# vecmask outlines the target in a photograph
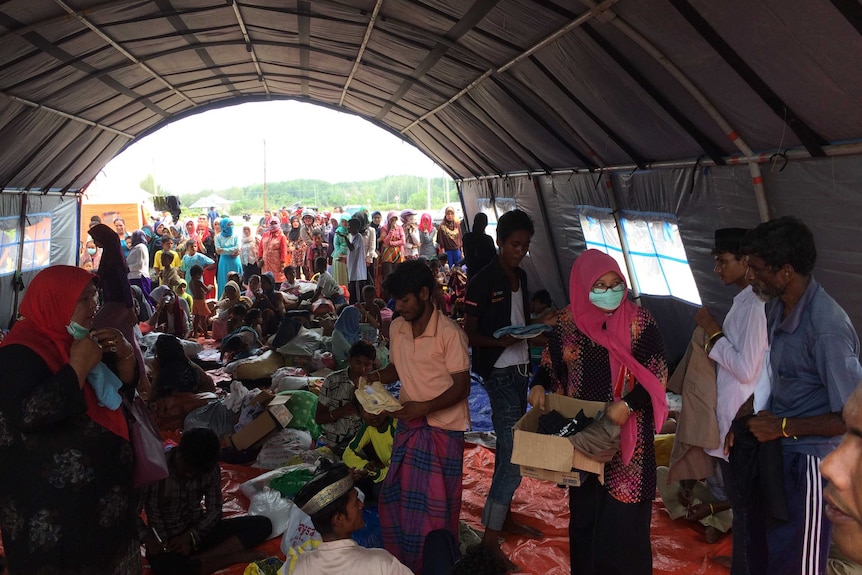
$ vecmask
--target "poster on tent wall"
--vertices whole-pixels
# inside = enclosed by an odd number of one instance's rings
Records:
[[[0,277],[14,274],[17,269],[19,258],[19,253],[22,249],[21,259],[21,272],[35,272],[51,265],[51,234],[52,214],[44,213],[28,214],[24,230],[23,245],[21,239],[20,220],[19,216],[10,216],[0,217]]]
[[[0,328],[8,327],[10,320],[17,312],[13,277],[18,268],[19,250],[23,239],[23,249],[21,253],[21,279],[25,289],[40,270],[48,266],[61,264],[76,265],[79,251],[78,224],[78,198],[71,194],[64,196],[33,194],[27,196],[24,232],[21,237],[21,221],[22,197],[20,193],[4,193],[0,194]],[[22,294],[16,299],[19,304]]]

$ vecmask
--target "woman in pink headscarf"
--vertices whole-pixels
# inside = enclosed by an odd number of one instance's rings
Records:
[[[611,573],[649,575],[653,572],[649,534],[651,509],[656,487],[656,468],[653,438],[667,416],[665,389],[667,370],[660,331],[651,313],[628,300],[625,280],[616,261],[599,250],[586,250],[573,264],[570,279],[570,305],[550,320],[554,328],[529,395],[530,405],[545,407],[545,389],[579,399],[607,402],[606,416],[620,427],[620,448],[605,465],[604,485],[592,474],[579,487],[570,488],[570,553],[573,573],[592,575]]]
[[[398,214],[394,211],[390,211],[387,216],[386,225],[381,228],[381,234],[383,250],[381,257],[382,268],[381,279],[381,284],[394,270],[396,265],[400,263],[403,259],[402,251],[405,240],[404,230],[398,222]]]
[[[270,217],[267,230],[263,234],[259,248],[258,256],[262,263],[261,267],[262,273],[271,272],[274,277],[274,281],[279,283],[285,281],[283,269],[288,258],[288,247],[287,240],[281,229],[279,219],[275,217]]]

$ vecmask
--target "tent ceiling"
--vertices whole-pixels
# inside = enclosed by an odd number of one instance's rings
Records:
[[[0,189],[79,191],[126,145],[176,119],[219,106],[260,99],[293,98],[355,113],[413,143],[458,179],[504,173],[633,164],[703,157],[719,162],[728,155],[799,147],[812,156],[824,155],[831,145],[862,137],[862,72],[862,10],[856,0],[606,0],[599,4],[559,0],[0,0]]]

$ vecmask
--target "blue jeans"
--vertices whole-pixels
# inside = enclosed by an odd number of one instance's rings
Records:
[[[513,446],[513,427],[526,411],[526,396],[529,377],[529,365],[513,366],[503,368],[494,368],[484,384],[488,394],[492,411],[492,421],[496,436],[495,468],[490,489],[483,512],[482,523],[486,528],[498,531],[502,529],[514,493],[521,481],[519,467],[511,462]]]

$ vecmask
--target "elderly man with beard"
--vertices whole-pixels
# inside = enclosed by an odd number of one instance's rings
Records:
[[[818,472],[821,461],[838,446],[845,427],[841,412],[862,377],[862,367],[859,362],[860,343],[853,325],[845,312],[811,275],[817,257],[813,234],[802,221],[792,217],[782,217],[759,225],[745,237],[743,250],[748,256],[748,278],[755,291],[772,298],[765,308],[770,345],[771,395],[767,408],[748,420],[748,427],[760,443],[779,439],[782,447],[783,484],[774,487],[784,490],[789,521],[770,523],[765,527],[768,574],[823,574],[828,556],[831,521],[823,512],[823,482]]]

